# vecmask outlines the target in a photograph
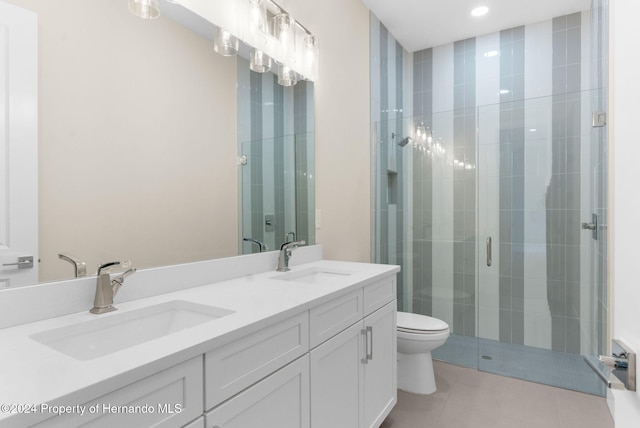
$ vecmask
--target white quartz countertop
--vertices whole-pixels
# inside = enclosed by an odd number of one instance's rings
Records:
[[[350,275],[334,275],[327,282],[313,283],[275,279],[283,273],[271,271],[118,304],[118,295],[114,300],[118,310],[107,314],[95,315],[85,311],[8,328],[0,329],[0,405],[77,405],[216,348],[238,338],[276,323],[338,296],[400,271],[398,266],[322,260],[293,267],[291,273],[315,268],[345,270]],[[169,335],[91,360],[80,361],[33,340],[30,335],[103,317],[117,316],[126,312],[174,300],[180,300],[232,310],[232,314]],[[0,412],[0,427],[23,426],[28,416]]]

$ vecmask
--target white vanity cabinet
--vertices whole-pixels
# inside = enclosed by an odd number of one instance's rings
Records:
[[[199,427],[197,418],[202,416],[203,388],[203,368],[202,355],[169,368],[90,401],[80,404],[85,410],[83,415],[76,411],[50,418],[31,426],[51,428],[88,427],[96,428],[127,427],[155,427],[172,428],[186,426],[195,428]]]
[[[396,276],[384,273],[376,275],[377,280],[360,279],[360,284],[330,285],[325,292],[316,292],[305,301],[305,293],[311,294],[307,286],[300,284],[300,302],[273,314],[230,330],[206,348],[198,348],[199,355],[185,352],[182,359],[171,358],[171,366],[141,379],[137,377],[127,384],[127,376],[114,377],[87,387],[82,396],[79,389],[65,399],[64,404],[81,406],[87,409],[83,416],[75,412],[52,417],[43,414],[21,415],[0,421],[1,426],[7,421],[10,427],[78,427],[237,428],[378,428],[396,403]],[[193,346],[201,346],[204,342],[194,342]],[[291,282],[291,288],[295,291],[296,284]]]
[[[377,282],[360,291],[359,304],[354,303],[354,296],[348,295],[311,310],[311,331],[324,329],[314,325],[314,311],[332,315],[341,314],[341,318],[328,316],[315,318],[319,320],[325,318],[341,325],[342,329],[333,326],[341,332],[310,351],[311,397],[311,428],[364,428],[379,427],[396,403],[397,394],[396,329],[396,290],[394,277]],[[348,324],[354,313],[361,313],[358,322]],[[351,308],[352,314],[348,316],[346,307]]]

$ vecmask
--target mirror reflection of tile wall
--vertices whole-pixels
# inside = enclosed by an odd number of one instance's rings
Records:
[[[284,87],[278,84],[276,75],[269,73],[260,74],[250,71],[248,61],[238,57],[238,128],[239,156],[246,158],[246,165],[240,165],[241,201],[241,238],[252,238],[265,243],[269,250],[277,250],[284,241],[303,240],[308,244],[315,243],[315,224],[314,143],[313,86],[311,82],[302,81],[291,87]],[[242,241],[242,254],[258,253],[258,246]]]

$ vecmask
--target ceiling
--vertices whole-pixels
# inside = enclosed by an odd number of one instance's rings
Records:
[[[482,35],[527,24],[543,21],[554,17],[589,9],[591,0],[362,0],[403,46],[411,52],[441,45],[475,36]],[[490,9],[488,14],[479,18],[472,17],[469,11],[478,6],[486,6]]]

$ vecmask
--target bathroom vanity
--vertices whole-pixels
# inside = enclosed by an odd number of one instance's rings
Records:
[[[396,403],[396,266],[380,265],[322,260],[320,246],[298,249],[292,259],[292,270],[285,273],[275,272],[277,252],[267,253],[137,272],[123,288],[114,312],[94,316],[87,311],[92,301],[87,300],[85,310],[0,329],[4,363],[0,367],[0,427],[138,426],[230,428],[275,427],[378,427]],[[58,288],[41,290],[45,295],[87,286],[88,279],[33,286]],[[7,299],[19,302],[37,291],[25,289],[6,292]]]

